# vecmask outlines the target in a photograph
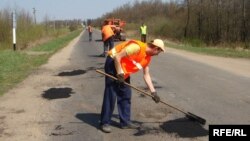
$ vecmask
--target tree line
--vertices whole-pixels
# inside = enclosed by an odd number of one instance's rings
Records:
[[[150,34],[163,37],[176,39],[181,40],[197,40],[202,42],[208,45],[215,45],[223,43],[243,43],[244,48],[250,48],[250,1],[248,0],[174,0],[166,2],[159,0],[151,0],[149,1],[136,1],[133,3],[128,3],[110,12],[95,20],[95,23],[98,24],[106,18],[114,17],[116,18],[120,18],[126,21],[129,28],[137,30],[138,26],[143,22],[147,24]]]

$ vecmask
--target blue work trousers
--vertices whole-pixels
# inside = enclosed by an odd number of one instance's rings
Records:
[[[105,87],[103,101],[101,115],[100,122],[101,125],[105,124],[109,124],[111,123],[111,119],[115,106],[116,99],[117,99],[117,103],[119,116],[121,126],[125,126],[130,122],[131,110],[131,88],[128,86],[124,84],[120,84],[115,80],[106,76],[105,79]],[[105,72],[113,76],[116,76],[117,73],[115,68],[114,61],[111,57],[108,56],[106,60],[105,67]],[[130,83],[130,77],[128,77],[125,81],[128,83]]]
[[[89,32],[89,41],[92,41],[92,32]]]
[[[106,53],[114,47],[114,37],[112,36],[105,41],[104,42],[104,49],[103,54],[108,54]]]

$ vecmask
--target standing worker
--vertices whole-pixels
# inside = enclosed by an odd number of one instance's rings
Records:
[[[92,27],[89,23],[87,30],[88,28],[89,36],[89,41],[92,41]]]
[[[132,92],[130,87],[123,83],[125,82],[130,83],[130,74],[134,73],[143,68],[143,77],[152,95],[153,100],[157,103],[160,102],[160,98],[157,93],[153,85],[149,71],[149,64],[152,56],[158,55],[161,52],[165,52],[164,44],[162,40],[156,39],[148,43],[144,43],[138,40],[134,40],[126,41],[117,45],[112,49],[108,53],[105,64],[105,71],[106,73],[117,77],[118,81],[114,81],[113,79],[106,76],[105,79],[105,87],[102,108],[100,120],[100,127],[103,132],[110,133],[111,131],[110,125],[111,121],[112,114],[115,106],[116,98],[117,96],[117,103],[120,121],[120,125],[122,129],[135,129],[140,127],[132,123],[130,119],[131,113],[131,96]]]
[[[141,37],[141,41],[145,43],[146,43],[147,33],[147,27],[143,22],[140,28]]]
[[[113,38],[114,34],[114,30],[113,32],[112,27],[113,26],[109,25],[109,21],[105,21],[104,26],[102,28],[102,39],[104,43],[104,49],[103,54],[102,54],[99,56],[105,57],[107,56],[107,52],[114,47],[114,38],[113,40],[114,36]]]

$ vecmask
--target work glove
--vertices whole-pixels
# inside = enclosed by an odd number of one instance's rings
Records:
[[[156,102],[154,103],[159,103],[160,102],[160,98],[157,94],[157,92],[153,92],[150,94],[154,97],[151,98]]]
[[[123,84],[124,84],[125,80],[124,78],[124,74],[122,73],[118,74],[117,73],[117,77],[118,83]]]

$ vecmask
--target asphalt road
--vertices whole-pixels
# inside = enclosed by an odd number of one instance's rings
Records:
[[[144,96],[133,90],[132,107],[132,120],[142,125],[140,130],[128,130],[120,129],[118,125],[119,122],[117,113],[117,109],[115,109],[113,120],[112,133],[106,134],[99,130],[98,122],[100,114],[104,88],[104,77],[96,73],[94,69],[99,69],[103,70],[105,58],[97,56],[103,52],[103,45],[100,34],[97,30],[93,32],[93,41],[89,42],[87,32],[83,33],[79,41],[75,46],[70,58],[70,65],[62,67],[59,73],[61,77],[67,77],[70,83],[67,87],[73,91],[72,96],[61,100],[57,106],[57,111],[58,122],[53,127],[55,128],[47,130],[51,133],[47,140],[60,141],[68,140],[77,141],[102,141],[141,140],[145,141],[158,140],[170,141],[177,140],[192,141],[200,140],[204,141],[208,140],[208,125],[213,124],[250,124],[250,78],[239,76],[201,63],[189,60],[171,53],[161,54],[153,59],[150,66],[150,72],[157,91],[163,101],[169,104],[207,119],[207,124],[203,126],[189,120],[181,113],[162,104],[156,104],[149,98]],[[146,91],[146,87],[141,76],[142,72],[132,75],[132,84]]]

